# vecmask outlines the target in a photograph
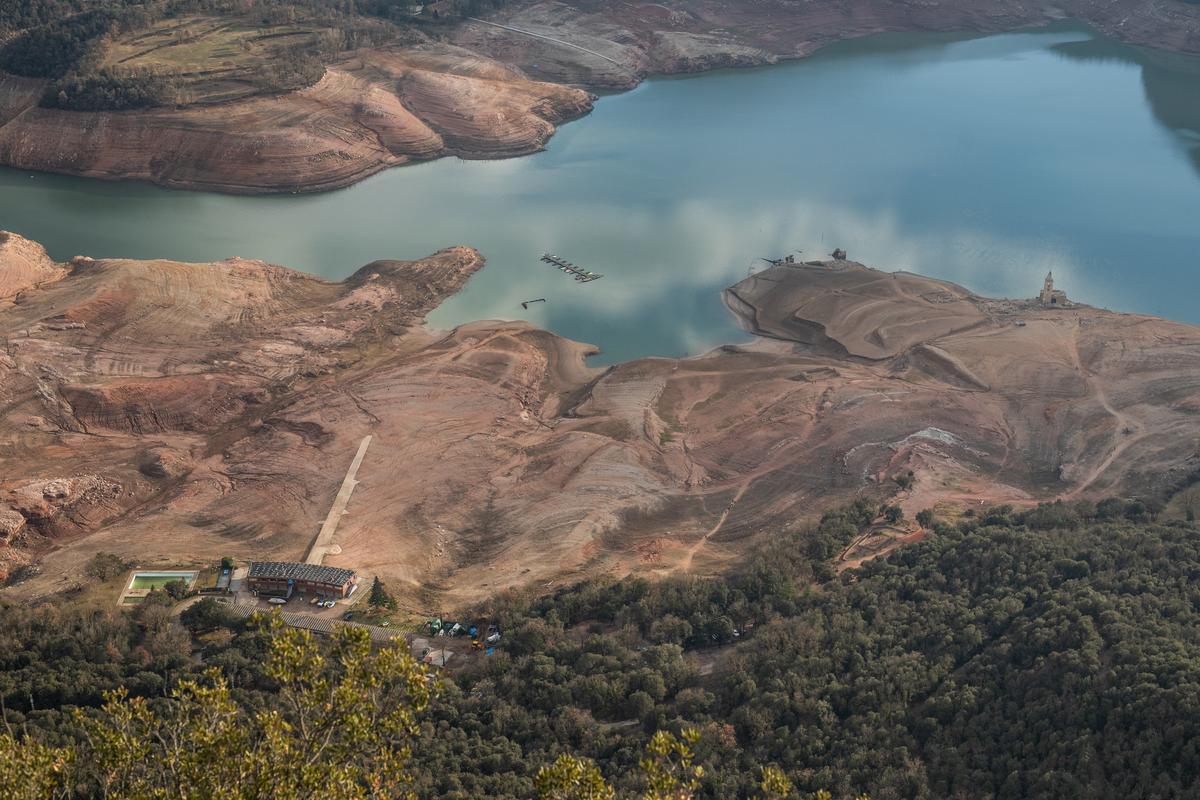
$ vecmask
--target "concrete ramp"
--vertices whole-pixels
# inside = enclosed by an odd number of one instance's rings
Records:
[[[337,547],[333,541],[341,517],[344,513],[357,482],[356,475],[372,439],[370,434],[362,439],[357,452],[345,476],[340,489],[314,542],[304,563],[315,565],[321,565],[325,556]]]

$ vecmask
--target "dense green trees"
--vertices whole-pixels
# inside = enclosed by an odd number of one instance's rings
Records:
[[[865,790],[877,798],[1142,798],[1194,796],[1200,792],[1200,552],[1200,534],[1194,526],[1154,524],[1147,503],[1053,504],[1026,512],[991,508],[954,527],[935,522],[931,537],[850,573],[834,574],[827,560],[880,511],[866,502],[829,515],[809,531],[778,535],[768,551],[728,578],[587,583],[534,599],[507,598],[484,611],[504,628],[504,646],[493,656],[477,655],[445,679],[442,693],[417,719],[409,769],[414,793],[424,798],[529,797],[559,785],[561,797],[631,797],[651,789],[642,767],[648,751],[666,753],[676,778],[702,797],[807,797],[825,788],[841,799]],[[287,712],[280,680],[271,672],[272,635],[253,625],[230,622],[212,601],[201,601],[183,615],[186,632],[153,603],[132,612],[7,608],[0,636],[0,691],[9,721],[49,747],[84,741],[74,707],[99,708],[107,691],[121,687],[153,709],[187,680],[217,686],[204,670],[217,669],[240,713]],[[33,750],[27,757],[53,763],[54,752]],[[666,738],[688,744],[685,763]]]
[[[323,0],[38,0],[0,3],[0,70],[23,76],[54,79],[46,86],[41,105],[79,111],[140,109],[179,102],[187,94],[181,91],[181,77],[168,70],[140,70],[104,63],[103,53],[114,38],[126,32],[141,30],[161,20],[203,14],[229,17],[231,24],[246,23],[265,26],[310,23],[315,32],[309,40],[273,48],[271,58],[248,78],[263,92],[288,91],[313,84],[324,74],[325,65],[342,52],[395,39],[401,35],[396,25],[362,16],[375,10],[394,20],[406,20],[410,4],[365,4],[361,9],[354,3]]]
[[[344,800],[411,797],[407,765],[412,737],[418,732],[417,715],[424,709],[437,686],[411,656],[398,647],[374,651],[363,629],[340,628],[327,647],[319,646],[310,633],[286,628],[276,620],[266,641],[265,677],[272,681],[273,704],[250,709],[235,703],[228,679],[215,667],[179,681],[161,701],[129,696],[124,688],[107,691],[101,709],[72,715],[78,742],[53,750],[34,742],[25,756],[20,753],[29,743],[8,737],[0,742],[0,773],[9,772],[7,786],[29,797],[94,796],[124,800],[216,800],[266,800],[283,794]]]
[[[149,73],[127,74],[117,74],[107,70],[101,70],[85,75],[71,74],[51,83],[47,86],[41,102],[42,106],[81,111],[114,110],[128,110],[153,107],[173,102],[177,92],[174,82],[166,76]]]
[[[1064,511],[1060,503],[1023,513],[994,508],[958,527],[939,526],[931,539],[840,577],[824,576],[822,557],[837,550],[868,513],[829,514],[817,530],[785,540],[741,573],[721,581],[686,579],[579,586],[505,612],[507,651],[461,675],[453,692],[432,710],[429,729],[437,733],[416,746],[431,759],[480,764],[452,775],[425,774],[421,784],[428,794],[529,796],[520,770],[503,773],[463,755],[493,752],[495,736],[527,753],[563,748],[594,760],[615,785],[636,772],[638,746],[651,731],[692,726],[703,732],[696,749],[703,797],[753,796],[757,765],[776,763],[801,793],[828,787],[840,798],[867,788],[874,797],[1054,797],[1120,798],[1188,796],[1199,791],[1193,742],[1200,742],[1200,724],[1188,710],[1200,702],[1200,538],[1194,528],[1147,523],[1142,503],[1116,502],[1097,508],[1072,503],[1063,528],[1045,528]],[[724,616],[739,633],[732,648],[702,632]]]
[[[119,12],[107,9],[98,9],[75,14],[27,29],[4,44],[0,51],[0,68],[12,73],[25,76],[60,78],[78,66],[100,37],[110,33],[116,28]]]

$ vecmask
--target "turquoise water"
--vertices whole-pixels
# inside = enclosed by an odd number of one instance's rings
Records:
[[[563,127],[543,154],[493,163],[446,160],[389,171],[348,189],[321,195],[243,198],[0,170],[0,226],[42,241],[58,259],[76,254],[206,260],[235,255],[260,258],[337,278],[377,258],[415,258],[452,243],[475,245],[488,256],[489,265],[431,318],[439,327],[479,318],[525,318],[603,349],[600,363],[647,355],[679,355],[744,338],[720,302],[720,290],[762,264],[755,259],[801,249],[808,258],[844,246],[852,258],[886,269],[906,269],[948,278],[990,295],[1033,296],[1048,269],[1073,298],[1100,305],[1200,322],[1200,61],[1122,46],[1072,28],[986,37],[891,35],[833,45],[810,59],[766,68],[649,81],[634,91],[601,99],[592,115]],[[607,277],[580,285],[537,260],[542,251],[555,252]],[[547,302],[522,311],[519,301],[545,297]]]

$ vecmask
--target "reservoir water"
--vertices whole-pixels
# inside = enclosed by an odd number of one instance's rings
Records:
[[[1200,323],[1200,61],[1116,44],[1074,27],[991,37],[892,35],[839,43],[808,59],[766,68],[648,81],[632,92],[601,99],[592,115],[562,127],[545,152],[527,158],[488,162],[445,160],[389,171],[346,190],[307,196],[232,197],[1,170],[0,226],[41,241],[57,259],[77,254],[204,261],[236,255],[272,261],[337,279],[378,258],[416,258],[450,244],[471,244],[486,253],[489,265],[430,319],[441,328],[479,318],[523,318],[602,348],[601,363],[648,355],[681,355],[744,338],[721,303],[719,291],[771,258],[799,249],[807,259],[844,247],[852,258],[886,270],[906,269],[953,280],[985,294],[1032,297],[1049,269],[1073,299]],[[551,250],[607,277],[581,285],[537,260]],[[523,311],[520,300],[547,298]]]

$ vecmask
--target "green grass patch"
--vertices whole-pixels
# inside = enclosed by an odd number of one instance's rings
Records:
[[[257,24],[248,18],[196,16],[162,21],[148,28],[118,37],[107,49],[99,67],[119,73],[169,75],[177,92],[176,102],[187,104],[227,101],[269,91],[286,90],[311,83],[321,73],[320,62],[329,56],[327,43],[336,39],[336,32],[318,23],[308,24],[302,21],[294,24],[270,25]]]

